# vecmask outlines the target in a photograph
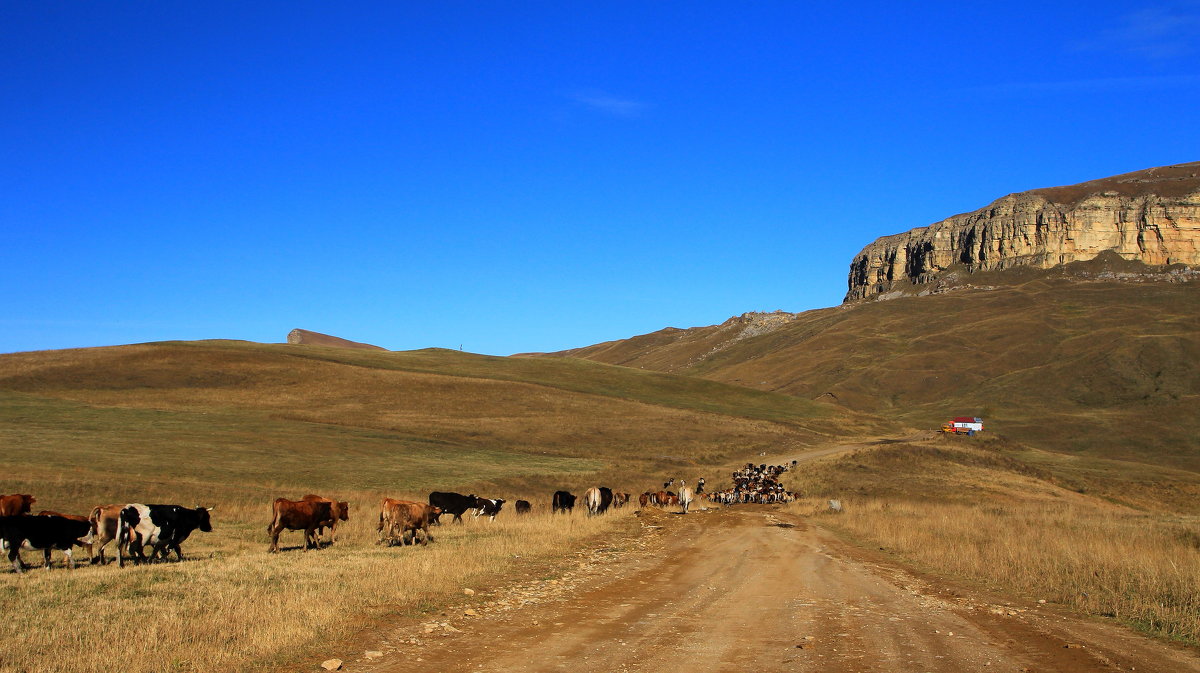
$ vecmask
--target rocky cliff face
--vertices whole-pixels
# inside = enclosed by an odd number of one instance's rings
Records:
[[[878,239],[863,249],[851,263],[846,301],[875,298],[899,286],[934,282],[951,265],[961,265],[967,272],[998,270],[1019,266],[1048,268],[1069,262],[1091,260],[1108,249],[1127,259],[1154,265],[1200,265],[1200,161],[1172,166],[1160,167],[1064,187],[1049,188],[1008,195],[979,210],[955,216],[929,226]]]

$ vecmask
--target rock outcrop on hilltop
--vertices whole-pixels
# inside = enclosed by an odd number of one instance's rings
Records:
[[[955,265],[969,272],[1000,270],[1020,266],[1047,268],[1075,261],[1087,261],[1110,249],[1124,259],[1157,266],[1176,264],[1200,265],[1200,161],[1150,169],[1064,187],[1039,189],[1006,196],[977,211],[954,216],[929,226],[881,238],[865,247],[851,262],[846,301],[877,298],[899,287],[935,282],[943,271]]]
[[[292,344],[312,345],[345,348],[378,350],[383,351],[388,350],[378,346],[349,340],[334,336],[297,328],[292,330],[287,336],[287,343]]]

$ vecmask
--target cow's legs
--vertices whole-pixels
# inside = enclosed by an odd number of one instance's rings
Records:
[[[43,550],[44,556],[44,564],[43,568],[46,570],[51,570],[51,548],[47,548]]]
[[[64,550],[64,555],[67,561],[68,568],[74,571],[75,565],[73,557],[73,549],[69,547]]]
[[[16,573],[22,573],[24,569],[23,563],[19,553],[20,542],[9,546],[8,552],[8,556]]]
[[[152,545],[151,552],[149,556],[149,560],[152,561],[166,560],[169,554],[168,547],[168,543],[160,540]]]

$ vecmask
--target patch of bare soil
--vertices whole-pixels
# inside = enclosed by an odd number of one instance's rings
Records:
[[[643,535],[624,544],[625,550],[602,549],[579,552],[571,569],[554,577],[529,580],[503,590],[465,597],[462,605],[426,622],[407,622],[378,632],[367,653],[346,662],[343,670],[375,673],[565,671],[585,667],[617,672],[674,670],[727,671],[820,671],[824,673],[907,671],[958,673],[965,671],[1024,671],[1078,673],[1113,670],[1171,673],[1200,670],[1200,658],[1194,651],[1145,638],[1118,625],[1078,618],[1041,604],[1012,605],[900,567],[881,555],[845,544],[810,521],[766,507],[744,506],[680,515],[653,510],[640,513]]]

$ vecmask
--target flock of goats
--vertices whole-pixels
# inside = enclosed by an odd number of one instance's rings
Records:
[[[20,550],[42,551],[49,569],[52,549],[62,550],[69,567],[74,568],[73,546],[81,546],[92,563],[105,564],[105,545],[116,540],[116,564],[122,567],[127,557],[138,563],[167,558],[173,550],[178,560],[184,559],[179,545],[196,530],[211,533],[210,508],[173,505],[120,504],[96,506],[88,517],[48,511],[30,515],[36,498],[28,494],[0,495],[0,550],[5,550],[16,573],[24,572]],[[385,498],[381,502],[378,522],[379,544],[427,544],[433,540],[429,527],[440,524],[440,517],[449,513],[459,523],[465,513],[494,520],[506,501],[450,492],[431,492],[426,503]],[[791,502],[797,497],[779,482],[780,476],[796,465],[748,465],[732,473],[732,487],[708,493],[701,477],[694,488],[673,478],[663,483],[662,490],[643,492],[639,497],[640,507],[678,507],[683,515],[697,499],[722,504]],[[279,536],[284,530],[304,531],[304,549],[319,547],[327,527],[330,545],[335,541],[338,522],[349,520],[350,503],[308,494],[298,501],[277,498],[272,505],[272,518],[267,527],[271,552],[279,551]],[[582,495],[589,516],[628,505],[632,495],[616,492],[606,487],[591,487]],[[556,491],[551,502],[551,513],[571,513],[578,497],[567,491]],[[533,504],[518,499],[513,506],[518,515],[529,513]]]

